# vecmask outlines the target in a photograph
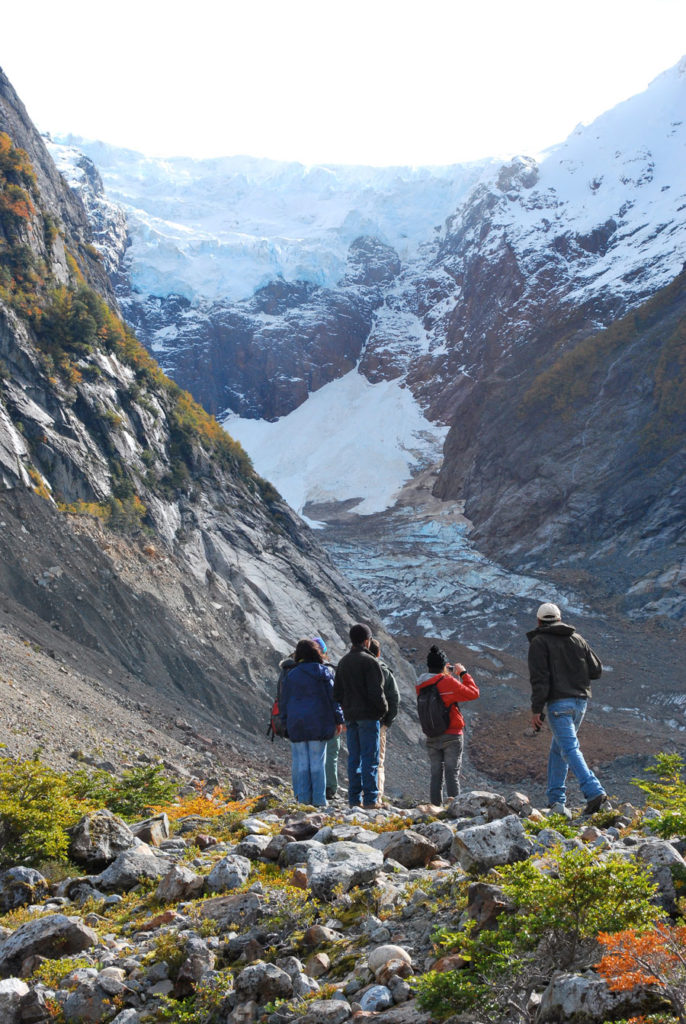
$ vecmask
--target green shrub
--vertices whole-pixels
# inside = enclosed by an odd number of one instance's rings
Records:
[[[85,796],[77,794],[72,790],[68,776],[53,770],[37,760],[20,761],[9,758],[0,758],[0,863],[4,866],[20,863],[30,865],[46,860],[67,860],[68,838],[65,830],[79,820],[91,807]]]
[[[602,860],[590,850],[553,851],[544,874],[530,860],[499,869],[503,890],[515,909],[500,916],[496,930],[475,932],[473,923],[463,930],[440,929],[433,936],[439,952],[457,951],[465,965],[458,970],[432,971],[417,980],[419,1005],[440,1018],[478,1006],[484,1020],[527,1019],[526,1006],[531,990],[544,986],[553,970],[589,966],[595,958],[595,937],[600,931],[613,932],[629,927],[649,927],[660,914],[651,901],[656,889],[647,867],[614,855]]]
[[[163,766],[158,764],[132,768],[124,772],[121,778],[115,777],[104,771],[97,771],[92,773],[82,770],[71,777],[70,784],[72,790],[79,798],[88,800],[99,807],[105,807],[114,813],[126,818],[135,819],[152,807],[170,802],[177,793],[178,784],[165,776]]]
[[[551,871],[543,873],[529,860],[501,868],[504,892],[518,908],[516,916],[519,940],[532,945],[547,932],[561,932],[571,940],[570,964],[581,940],[595,936],[600,932],[614,932],[630,927],[648,927],[659,915],[652,900],[657,889],[649,867],[614,854],[602,860],[590,849],[575,849],[567,852],[558,851],[552,856]]]
[[[644,792],[650,805],[661,812],[661,818],[651,823],[652,831],[664,838],[668,838],[674,835],[686,836],[686,781],[684,781],[684,759],[678,754],[661,753],[656,756],[654,765],[647,767],[646,772],[653,777],[649,779],[635,779],[631,782]]]

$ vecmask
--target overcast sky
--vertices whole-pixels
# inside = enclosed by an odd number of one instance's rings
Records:
[[[535,154],[567,137],[571,130],[639,91],[686,53],[686,2],[679,0],[399,0],[109,0],[32,0],[30,5],[15,3],[3,5],[0,63],[40,129],[56,134],[69,132],[158,155],[215,156],[245,154],[314,163],[441,164],[515,153]]]

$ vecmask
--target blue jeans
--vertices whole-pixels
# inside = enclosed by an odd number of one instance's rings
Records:
[[[585,714],[587,703],[586,699],[581,698],[577,699],[569,698],[548,703],[548,723],[553,734],[548,763],[547,796],[549,807],[556,803],[566,804],[566,779],[570,767],[577,780],[583,795],[587,800],[604,793],[603,787],[586,763],[578,742],[577,733]]]
[[[346,721],[348,753],[348,796],[350,806],[359,806],[364,793],[363,805],[374,806],[379,798],[378,779],[380,725],[379,720]]]
[[[325,773],[326,741],[291,742],[292,768],[292,782],[295,799],[300,803],[318,806],[327,806],[325,791],[326,786]]]

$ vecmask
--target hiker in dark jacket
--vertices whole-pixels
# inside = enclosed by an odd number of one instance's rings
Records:
[[[323,664],[322,656],[316,644],[312,640],[303,639],[298,642],[294,655],[295,665],[286,672],[281,688],[281,712],[291,745],[292,763],[292,781],[295,798],[300,803],[326,806],[325,756],[327,740],[342,729],[343,715],[333,696],[333,669]]]
[[[397,716],[400,700],[400,696],[397,684],[391,668],[380,657],[381,648],[377,638],[370,639],[369,652],[378,659],[383,675],[383,685],[384,693],[388,706],[388,711],[380,726],[378,779],[378,802],[383,800],[385,786],[385,759],[388,733],[388,729]]]
[[[423,689],[435,684],[443,702],[449,710],[449,723],[444,734],[437,736],[427,736],[426,741],[430,764],[430,801],[432,805],[441,807],[443,799],[443,780],[445,775],[445,787],[448,798],[459,795],[460,789],[459,777],[464,746],[464,735],[465,722],[457,703],[477,699],[480,695],[478,686],[462,664],[449,665],[447,655],[433,644],[427,655],[427,666],[429,672],[420,676],[416,685],[417,695]]]
[[[378,660],[369,653],[371,631],[366,624],[359,623],[352,626],[349,633],[352,646],[348,653],[340,660],[335,672],[334,697],[341,704],[345,718],[348,749],[348,799],[351,807],[359,807],[374,808],[379,806],[378,777],[380,723],[388,714],[388,706],[383,689],[383,675]]]
[[[570,626],[562,623],[558,605],[544,602],[537,610],[537,628],[527,633],[529,642],[528,659],[532,695],[531,702],[533,728],[539,732],[544,719],[544,709],[547,705],[549,727],[553,735],[548,760],[547,796],[549,806],[557,812],[571,816],[566,807],[566,778],[570,767],[587,801],[584,814],[593,814],[608,800],[602,785],[583,757],[577,736],[591,693],[590,681],[601,677],[602,664],[585,639]]]

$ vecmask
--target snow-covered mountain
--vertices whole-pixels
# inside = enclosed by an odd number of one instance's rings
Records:
[[[592,521],[603,555],[602,571],[610,579],[618,564],[608,547],[613,530],[632,549],[647,530],[656,539],[649,558],[636,562],[637,578],[624,563],[613,601],[646,579],[678,578],[675,534],[661,532],[656,477],[646,483],[645,437],[661,399],[657,382],[679,302],[670,292],[660,313],[671,323],[665,334],[633,337],[634,362],[599,334],[671,285],[686,260],[686,59],[640,94],[621,104],[540,157],[436,169],[312,167],[243,158],[207,161],[158,160],[74,138],[50,145],[58,164],[94,208],[102,198],[94,178],[84,181],[82,153],[97,166],[107,199],[125,211],[130,245],[123,252],[120,238],[109,258],[119,259],[119,297],[127,317],[168,372],[230,426],[256,462],[299,511],[331,524],[335,501],[368,518],[418,501],[402,491],[413,477],[429,474],[435,495],[449,503],[464,502],[481,552],[529,575],[569,560]],[[535,398],[547,373],[572,374],[566,361],[589,345],[597,363],[580,396]],[[653,503],[639,509],[615,496],[607,518],[595,471],[600,461],[617,494],[644,485]],[[683,469],[674,458],[662,483],[678,507],[683,495]],[[545,586],[592,591],[577,570],[566,570]],[[412,556],[435,574],[434,535]],[[502,612],[502,578],[483,564],[481,579],[501,579],[490,607]],[[381,603],[388,618],[407,600],[406,579],[401,592]],[[565,445],[574,471],[551,453],[542,458],[550,441]],[[619,422],[632,444],[614,451],[613,422]],[[477,572],[473,579],[474,615],[484,617]],[[445,631],[457,610],[448,603],[434,629]],[[474,563],[462,524],[456,548]],[[534,458],[527,437],[547,423]],[[646,605],[665,610],[657,582]],[[529,593],[529,582],[512,584],[513,595]],[[427,574],[418,567],[418,592],[423,590]],[[594,430],[587,429],[590,400]]]

